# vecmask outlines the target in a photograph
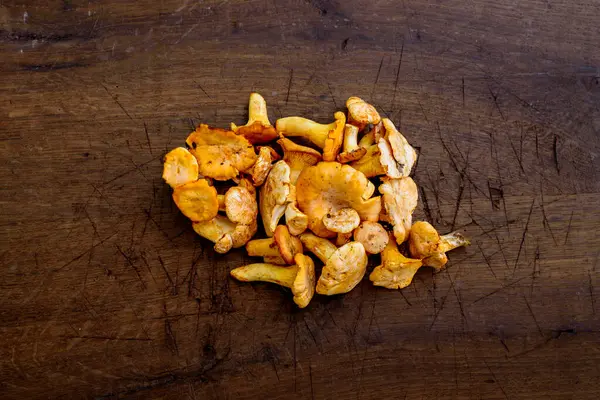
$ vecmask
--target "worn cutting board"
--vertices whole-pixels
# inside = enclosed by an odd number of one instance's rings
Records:
[[[600,5],[591,1],[299,1],[76,1],[9,1],[0,2],[0,133],[1,141],[0,398],[86,398],[245,399],[249,398],[454,399],[597,399],[600,395],[600,158]],[[374,288],[366,278],[351,294],[329,298],[317,296],[306,310],[296,310],[287,291],[270,284],[240,284],[227,278],[229,270],[247,261],[242,251],[217,256],[172,204],[169,188],[161,181],[161,158],[168,149],[179,146],[196,123],[206,122],[223,127],[245,121],[248,92],[258,91],[266,97],[272,119],[299,114],[327,123],[351,94],[368,99],[397,124],[421,154],[414,178],[422,189],[416,215],[444,231],[460,229],[473,239],[473,246],[452,252],[448,269],[434,276],[429,269],[420,270],[413,285],[400,292]]]

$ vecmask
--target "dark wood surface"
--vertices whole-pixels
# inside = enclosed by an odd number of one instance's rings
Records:
[[[326,399],[598,399],[600,395],[600,42],[600,4],[595,1],[539,0],[407,1],[193,1],[8,1],[0,2],[0,127],[1,145],[0,394],[1,398]],[[398,125],[421,154],[414,178],[422,190],[416,216],[430,221],[443,232],[462,228],[473,240],[473,246],[452,252],[448,269],[436,275],[426,268],[419,272],[413,285],[400,292],[374,288],[367,279],[346,296],[316,297],[306,310],[296,310],[287,291],[270,284],[241,284],[228,278],[229,270],[249,260],[241,251],[217,256],[172,204],[169,187],[161,181],[161,158],[168,149],[181,145],[195,123],[206,122],[223,127],[245,121],[248,92],[258,91],[266,97],[272,119],[301,114],[326,123],[351,94],[371,101]]]

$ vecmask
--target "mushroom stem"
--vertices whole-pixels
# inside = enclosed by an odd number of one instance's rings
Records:
[[[294,265],[295,266],[284,267],[279,265],[263,263],[254,263],[233,269],[230,273],[233,277],[240,281],[261,281],[274,283],[286,287],[291,288],[298,273],[298,266]]]
[[[225,195],[218,194],[217,197],[219,209],[219,211],[224,211],[226,210],[225,201]]]
[[[246,245],[246,249],[249,256],[257,256],[261,257],[274,256],[280,257],[280,251],[273,237],[270,238],[250,240]]]
[[[358,135],[359,129],[355,126],[349,124],[345,124],[344,133],[343,152],[351,152],[358,148]]]
[[[265,99],[259,94],[255,92],[250,94],[249,103],[249,117],[248,126],[257,121],[261,123],[265,126],[270,126],[271,124],[268,118],[267,107]]]
[[[277,132],[286,137],[304,137],[309,140],[318,147],[323,148],[327,139],[329,132],[335,129],[336,125],[335,121],[329,124],[321,124],[306,118],[300,117],[286,117],[277,120],[276,125]]]
[[[317,237],[316,235],[309,233],[302,233],[299,237],[305,247],[314,254],[324,263],[330,258],[337,249],[335,245],[328,240],[324,238]]]
[[[470,245],[470,241],[466,238],[459,232],[455,231],[455,232],[440,236],[440,243],[438,249],[442,252],[446,252],[457,248],[462,246],[466,246]]]

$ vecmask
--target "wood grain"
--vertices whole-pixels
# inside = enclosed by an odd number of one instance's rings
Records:
[[[1,1],[0,5],[0,134],[1,140],[0,398],[325,399],[597,399],[600,395],[600,87],[600,7],[597,2],[556,0],[394,1],[255,0],[251,1]],[[229,270],[249,260],[241,251],[217,256],[172,204],[169,187],[161,181],[161,156],[181,143],[194,125],[202,121],[223,127],[245,121],[248,92],[257,90],[267,98],[272,119],[300,114],[326,123],[351,94],[370,100],[399,126],[420,153],[415,179],[422,189],[417,215],[445,231],[463,229],[474,245],[451,253],[449,268],[438,274],[423,268],[410,287],[400,292],[375,288],[366,279],[347,296],[316,297],[306,310],[296,310],[287,291],[268,284],[241,284],[228,278]]]

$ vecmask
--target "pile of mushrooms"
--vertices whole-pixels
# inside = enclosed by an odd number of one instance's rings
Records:
[[[418,189],[410,175],[418,154],[388,118],[382,118],[374,107],[358,97],[350,97],[346,103],[348,112],[335,112],[333,122],[326,124],[295,116],[278,119],[274,126],[270,123],[264,98],[259,93],[251,93],[249,103],[249,121],[241,127],[232,123],[229,131],[200,124],[186,139],[186,148],[178,147],[165,155],[163,178],[173,189],[173,200],[182,213],[192,221],[195,232],[214,243],[214,250],[220,254],[244,246],[249,256],[261,257],[263,262],[245,265],[231,271],[231,276],[240,281],[267,281],[290,288],[296,304],[302,308],[308,305],[314,294],[332,295],[350,292],[366,274],[369,255],[381,254],[381,263],[368,276],[374,285],[392,289],[401,289],[409,285],[418,269],[424,265],[442,270],[448,261],[446,252],[471,243],[458,232],[441,235],[426,221],[412,222],[412,214],[418,203]],[[305,251],[313,254],[324,265],[317,281],[314,261]],[[267,238],[254,238],[259,226],[259,216]],[[375,196],[376,184],[379,195]]]

